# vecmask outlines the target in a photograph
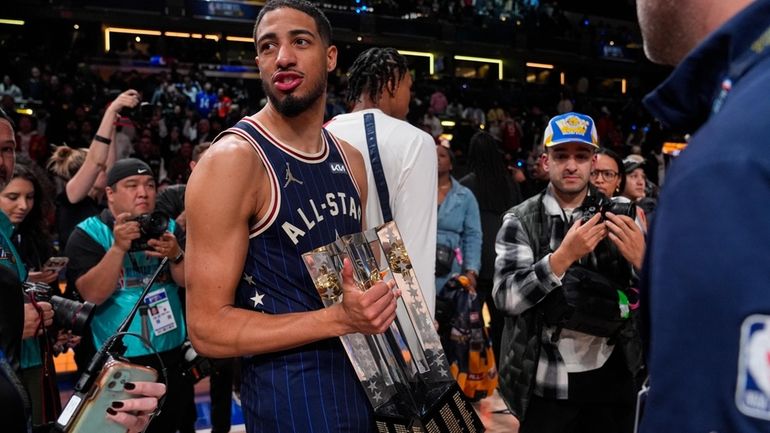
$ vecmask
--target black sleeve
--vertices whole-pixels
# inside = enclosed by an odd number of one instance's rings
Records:
[[[76,280],[98,264],[102,259],[106,253],[103,247],[80,228],[76,228],[72,233],[67,243],[65,254],[69,259],[66,273],[68,282],[73,288]]]
[[[174,234],[180,247],[184,250],[186,246],[186,232],[178,225],[175,226]]]
[[[172,186],[165,189],[158,194],[156,201],[155,210],[163,212],[173,219],[176,219],[184,210],[184,189]]]

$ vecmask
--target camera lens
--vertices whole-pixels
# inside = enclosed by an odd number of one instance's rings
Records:
[[[94,304],[87,302],[80,302],[68,299],[58,296],[52,296],[50,302],[55,313],[54,316],[57,326],[63,329],[71,330],[75,335],[82,336],[93,315]]]

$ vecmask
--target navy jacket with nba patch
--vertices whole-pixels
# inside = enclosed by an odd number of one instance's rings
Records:
[[[666,178],[650,237],[642,306],[649,309],[649,362],[651,385],[641,431],[645,433],[732,432],[770,432],[770,346],[770,290],[770,52],[770,0],[756,0],[703,41],[645,101],[648,109],[668,127],[693,132],[688,148],[675,160]]]

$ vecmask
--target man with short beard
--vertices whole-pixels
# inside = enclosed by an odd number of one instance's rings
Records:
[[[637,0],[637,8],[647,56],[656,62],[677,66],[668,79],[644,100],[648,110],[668,128],[692,134],[687,148],[671,168],[662,191],[651,231],[650,250],[646,264],[642,305],[649,307],[650,387],[641,428],[641,432],[770,432],[770,299],[768,285],[770,231],[767,218],[770,195],[770,149],[767,136],[770,103],[770,0]]]
[[[269,102],[260,112],[246,117],[218,137],[198,164],[189,181],[186,196],[187,222],[187,308],[190,337],[198,353],[212,357],[243,357],[241,396],[247,432],[375,432],[371,406],[337,336],[353,333],[375,334],[384,332],[395,318],[396,296],[391,284],[379,283],[362,293],[352,283],[352,266],[347,260],[343,272],[343,302],[325,309],[303,262],[302,254],[332,242],[340,236],[360,231],[364,220],[362,203],[366,203],[367,183],[362,156],[355,149],[322,129],[327,75],[336,66],[337,50],[331,43],[331,26],[323,14],[310,3],[299,0],[268,1],[257,18],[254,33],[259,71]]]
[[[505,214],[497,239],[493,297],[498,310],[507,313],[500,355],[500,393],[519,421],[521,433],[629,433],[633,431],[635,399],[635,375],[641,370],[641,344],[628,298],[632,295],[632,263],[641,263],[644,235],[630,216],[599,212],[596,203],[607,199],[588,181],[594,166],[598,139],[593,119],[580,113],[565,113],[550,120],[544,134],[544,166],[550,181],[545,190],[514,207]]]

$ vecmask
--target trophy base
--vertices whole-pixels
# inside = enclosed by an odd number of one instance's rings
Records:
[[[404,417],[375,413],[375,419],[378,433],[476,433],[485,431],[483,424],[470,403],[455,382],[437,398],[424,415],[417,417]]]

